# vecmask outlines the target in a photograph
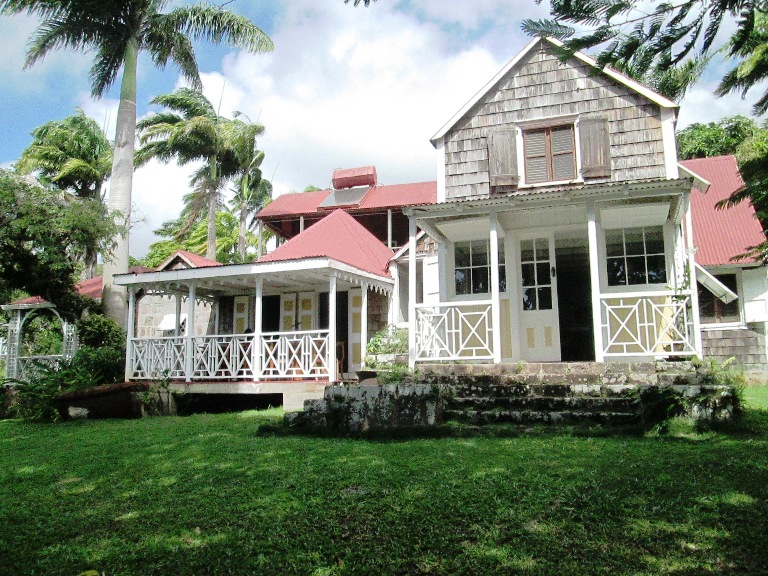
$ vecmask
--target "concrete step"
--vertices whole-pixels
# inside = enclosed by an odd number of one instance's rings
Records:
[[[513,423],[569,423],[590,422],[604,424],[629,424],[637,421],[637,415],[633,412],[615,412],[609,411],[603,412],[599,411],[587,412],[561,411],[515,410],[471,411],[467,412],[456,410],[444,410],[444,420],[476,424]]]
[[[456,397],[449,399],[446,403],[446,408],[450,410],[469,411],[518,410],[551,411],[598,412],[608,411],[619,412],[633,412],[637,410],[638,404],[636,398],[577,397],[529,396],[531,397]]]

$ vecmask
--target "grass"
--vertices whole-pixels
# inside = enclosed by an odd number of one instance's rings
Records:
[[[747,410],[743,423],[723,430],[670,436],[636,436],[567,428],[514,428],[498,434],[456,430],[453,437],[382,439],[319,438],[273,433],[282,416],[279,411],[121,421],[77,422],[53,425],[0,421],[0,574],[75,575],[90,569],[110,575],[293,574],[312,575],[363,574],[677,574],[768,574],[768,387],[746,389]]]

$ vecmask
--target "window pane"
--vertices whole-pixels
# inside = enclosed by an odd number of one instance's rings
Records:
[[[548,261],[543,263],[536,263],[536,269],[537,275],[536,279],[539,286],[544,285],[551,285],[550,271],[550,267]]]
[[[466,267],[470,266],[470,248],[469,243],[463,243],[455,243],[455,265],[458,269],[458,267]]]
[[[482,266],[487,266],[489,262],[488,247],[487,243],[483,241],[476,241],[471,243],[471,253],[472,265],[473,267]]]
[[[522,240],[520,244],[521,250],[521,262],[529,262],[534,261],[534,247],[533,240]]]
[[[607,261],[607,269],[608,285],[611,286],[626,285],[626,272],[623,258],[609,258]]]
[[[472,293],[475,294],[489,292],[489,283],[488,279],[489,275],[487,266],[486,268],[472,268]]]
[[[609,230],[605,232],[607,256],[611,257],[614,256],[624,256],[623,239],[623,230]]]
[[[641,256],[632,256],[626,258],[628,284],[632,285],[635,284],[645,284],[647,281],[645,265],[645,257]]]
[[[529,131],[525,133],[525,150],[526,156],[540,156],[546,154],[546,138],[545,131]]]
[[[547,161],[545,157],[538,157],[534,158],[528,158],[526,161],[526,181],[530,183],[544,182],[548,180],[547,167]]]
[[[549,260],[549,240],[545,238],[539,238],[535,240],[536,250],[536,260],[539,261],[545,260]]]
[[[544,288],[538,288],[538,310],[552,310],[552,301],[551,288],[546,287]]]
[[[656,227],[645,228],[645,246],[646,254],[664,254],[663,228],[660,226]]]
[[[537,310],[536,292],[536,288],[528,288],[523,291],[523,309],[527,311],[530,310]]]
[[[572,151],[574,139],[573,136],[573,126],[562,126],[551,129],[551,142],[552,152],[556,154],[560,152]]]
[[[665,263],[665,257],[662,255],[657,255],[647,257],[648,279],[648,283],[658,283],[662,284],[667,282]]]
[[[560,154],[553,157],[553,180],[557,181],[560,180],[569,180],[575,178],[574,158],[573,154]]]
[[[643,228],[636,228],[632,229],[624,229],[626,252],[627,255],[640,255],[644,254],[643,232]]]
[[[505,292],[506,290],[506,269],[503,265],[499,267],[499,291],[501,292]]]
[[[455,269],[455,276],[456,294],[458,295],[469,294],[470,292],[469,274],[467,269]]]
[[[522,286],[535,286],[535,275],[534,264],[530,263],[521,265]]]

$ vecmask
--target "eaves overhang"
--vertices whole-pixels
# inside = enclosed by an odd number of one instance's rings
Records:
[[[554,205],[580,204],[590,200],[597,203],[623,201],[661,196],[674,196],[691,191],[692,178],[678,178],[680,179],[642,181],[630,183],[618,182],[573,186],[544,190],[536,188],[527,189],[506,195],[481,198],[468,198],[435,204],[404,208],[404,213],[418,220],[456,216],[483,214],[493,210],[500,211],[523,210],[547,207]]]

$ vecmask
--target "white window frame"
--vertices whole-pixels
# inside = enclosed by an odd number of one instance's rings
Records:
[[[451,256],[452,262],[452,293],[454,298],[459,301],[478,299],[483,299],[491,296],[491,292],[490,281],[491,277],[490,262],[490,238],[478,238],[470,240],[463,240],[452,242],[452,252]],[[457,287],[455,277],[456,270],[459,268],[465,269],[466,267],[458,267],[456,264],[456,247],[465,244],[480,243],[485,241],[488,257],[488,262],[487,266],[489,282],[488,291],[476,293],[472,292],[460,294],[456,291]],[[499,278],[506,283],[506,290],[499,290],[500,295],[506,295],[509,290],[509,284],[507,272],[509,268],[507,258],[508,254],[505,238],[499,238]],[[482,266],[471,266],[471,268],[482,268]],[[502,275],[502,268],[504,272]]]
[[[671,249],[671,244],[669,236],[669,223],[663,224],[655,224],[635,226],[628,226],[620,228],[603,229],[601,236],[602,243],[601,250],[601,256],[602,268],[601,281],[604,287],[607,292],[629,292],[641,290],[644,291],[663,291],[668,290],[673,278],[670,266],[672,258]],[[621,231],[624,238],[627,231],[632,230],[652,228],[658,228],[660,227],[662,231],[664,265],[666,280],[660,283],[647,283],[610,285],[608,281],[608,249],[606,234],[609,232]],[[646,259],[649,255],[645,253],[645,245],[643,255]],[[627,256],[625,251],[624,258]]]

